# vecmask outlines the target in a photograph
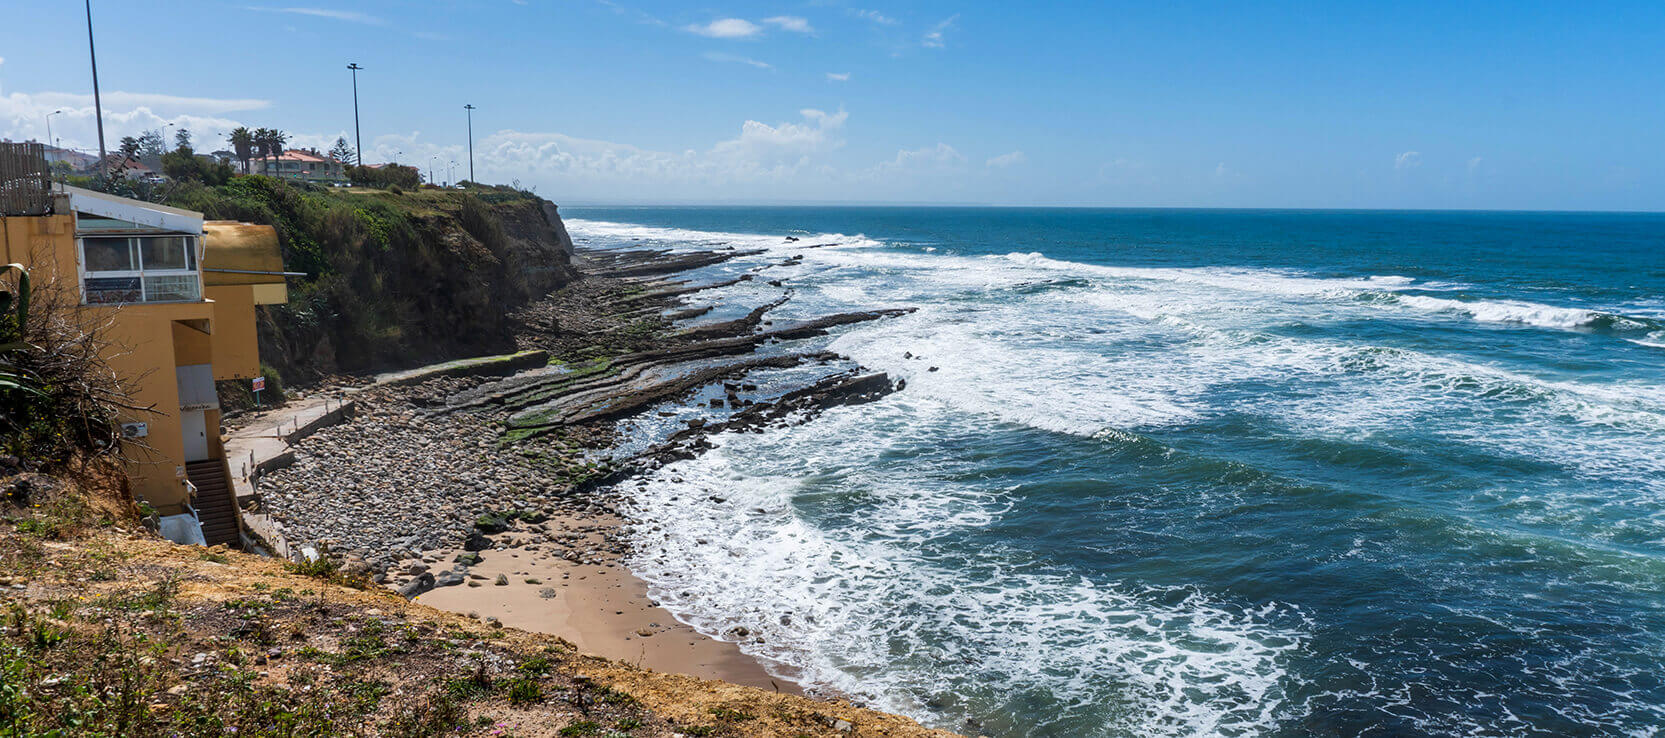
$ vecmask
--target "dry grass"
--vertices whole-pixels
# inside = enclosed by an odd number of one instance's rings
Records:
[[[70,509],[12,507],[0,527],[0,556],[9,574],[0,580],[0,735],[205,735],[276,736],[308,735],[727,736],[946,736],[899,717],[685,676],[658,673],[582,655],[560,638],[494,627],[419,605],[327,570],[304,570],[238,552],[173,545],[144,533],[128,518],[91,515],[105,524],[73,526],[67,520],[86,517],[94,502]],[[73,499],[73,490],[59,489],[55,500]]]

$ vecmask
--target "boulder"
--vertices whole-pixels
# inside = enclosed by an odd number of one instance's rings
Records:
[[[398,594],[407,599],[411,599],[433,588],[435,583],[435,577],[430,573],[424,572],[397,588]]]

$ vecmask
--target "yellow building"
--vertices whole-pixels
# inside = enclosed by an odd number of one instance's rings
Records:
[[[134,495],[158,509],[164,535],[178,542],[237,545],[241,530],[220,435],[220,412],[214,381],[251,378],[259,375],[255,306],[286,302],[285,279],[275,231],[271,227],[229,222],[205,222],[202,214],[71,187],[52,186],[46,214],[0,214],[0,263],[19,262],[29,269],[37,290],[72,290],[82,307],[82,320],[112,344],[106,362],[128,382],[133,406],[149,409],[123,415],[124,454]]]

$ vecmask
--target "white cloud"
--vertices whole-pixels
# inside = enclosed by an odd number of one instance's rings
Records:
[[[848,72],[840,73],[829,72],[825,74],[828,81],[845,82],[849,81],[852,75]]]
[[[247,10],[302,15],[372,25],[386,25],[385,21],[379,17],[356,11],[306,7],[264,7],[250,6]]]
[[[776,16],[764,19],[764,23],[775,25],[783,30],[807,34],[814,33],[814,29],[806,18],[794,16]]]
[[[849,114],[807,109],[800,111],[801,120],[771,125],[753,120],[745,120],[737,137],[715,143],[708,151],[688,150],[679,153],[651,151],[627,144],[573,137],[558,133],[500,131],[476,140],[476,163],[482,172],[481,178],[502,181],[514,178],[572,184],[584,197],[629,196],[647,186],[671,191],[702,192],[713,185],[758,186],[758,195],[767,195],[800,173],[827,165],[822,156],[843,146],[841,131]],[[423,161],[431,154],[413,139],[387,139],[387,149],[399,148]],[[448,159],[458,157],[458,147],[434,147]]]
[[[1398,170],[1403,170],[1412,169],[1420,166],[1422,162],[1422,155],[1417,151],[1406,151],[1396,156],[1394,167]]]
[[[993,157],[987,160],[986,165],[991,168],[1004,168],[1017,165],[1022,164],[1027,162],[1027,156],[1020,150]]]
[[[725,63],[737,63],[749,65],[757,68],[770,70],[775,69],[771,64],[747,57],[731,54],[719,52],[705,52],[702,57],[710,61]]]
[[[749,38],[755,36],[761,32],[761,27],[747,20],[735,18],[717,19],[705,25],[695,24],[685,26],[684,30],[701,35],[713,38]]]
[[[922,45],[928,48],[944,48],[946,43],[944,34],[953,27],[960,14],[956,13],[932,27],[924,36],[922,40]]]
[[[112,91],[102,94],[107,145],[111,145],[122,136],[135,135],[146,129],[166,127],[169,123],[192,130],[198,139],[215,138],[218,147],[221,134],[241,124],[226,117],[230,113],[262,110],[271,106],[269,101],[258,99],[233,99],[190,97],[151,93]],[[97,148],[96,123],[92,96],[88,94],[55,92],[13,93],[0,96],[0,136],[19,140],[33,138],[44,140],[46,136],[45,117],[54,111],[61,110],[52,120],[52,134],[65,145],[91,151]]]
[[[934,146],[911,150],[899,150],[895,158],[889,161],[883,162],[869,170],[868,175],[923,174],[940,173],[958,169],[966,160],[964,156],[948,144],[940,142]]]
[[[851,9],[850,13],[856,17],[881,25],[896,25],[900,22],[875,10],[859,9]]]
[[[1467,171],[1471,176],[1479,170],[1483,162],[1482,157],[1476,156],[1468,160],[1467,165]]]
[[[1243,175],[1236,170],[1231,168],[1224,162],[1219,162],[1212,173],[1212,178],[1215,183],[1220,184],[1236,183],[1243,179]]]

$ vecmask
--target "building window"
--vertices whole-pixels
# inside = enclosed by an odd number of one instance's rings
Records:
[[[89,304],[196,301],[201,299],[201,283],[196,261],[197,237],[183,235],[123,237],[110,236],[80,238],[84,273],[84,300]]]

